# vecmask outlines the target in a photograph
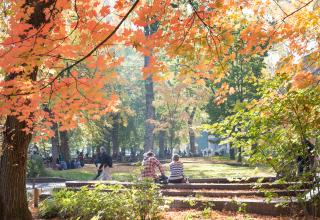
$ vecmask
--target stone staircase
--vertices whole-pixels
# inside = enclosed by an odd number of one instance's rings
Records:
[[[290,214],[292,210],[296,211],[300,208],[296,198],[296,195],[304,193],[306,189],[294,190],[289,190],[288,188],[296,183],[275,183],[275,178],[271,177],[266,178],[253,178],[237,180],[231,180],[224,178],[196,179],[190,179],[190,183],[161,185],[161,192],[165,199],[170,201],[170,208],[174,210],[195,209],[199,209],[210,208],[214,210],[239,211],[243,211],[243,212],[277,216]],[[98,183],[95,181],[66,181],[66,187],[76,190],[83,186],[93,186]],[[126,187],[130,187],[134,183],[126,182],[120,183]],[[102,182],[99,183],[109,184],[119,184],[119,182],[112,181]],[[273,197],[268,197],[271,193]],[[287,204],[286,206],[282,206],[281,204]],[[259,184],[255,182],[259,180]]]

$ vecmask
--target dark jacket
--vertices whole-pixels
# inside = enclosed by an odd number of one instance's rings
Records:
[[[107,166],[112,167],[112,157],[107,154],[108,153],[104,153],[102,154],[101,154],[99,158],[99,162],[101,163],[99,167],[99,169],[102,169],[102,167],[106,167]]]

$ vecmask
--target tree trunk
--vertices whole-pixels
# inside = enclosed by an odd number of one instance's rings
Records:
[[[146,152],[153,149],[154,136],[153,132],[155,127],[153,123],[152,122],[155,118],[155,110],[152,104],[154,100],[153,82],[152,77],[148,77],[145,81],[146,99],[146,112],[145,119],[146,117],[145,126],[145,131],[144,144],[144,148],[145,152]],[[149,57],[145,57],[145,60],[149,60]],[[145,61],[148,62],[150,61]]]
[[[26,134],[24,130],[27,126],[26,122],[21,122],[14,116],[7,116],[4,129],[2,147],[3,153],[0,158],[0,214],[1,220],[31,220],[32,218],[31,214],[28,208],[26,189],[27,153],[28,147],[30,143],[32,136],[31,134]],[[45,1],[26,1],[22,5],[21,11],[30,11],[30,13],[20,22],[30,24],[34,29],[38,29],[44,25],[47,21],[46,11],[57,2],[53,0]],[[31,81],[36,81],[38,68],[36,65],[29,76]],[[8,78],[9,76],[12,80],[20,74],[15,73],[9,73]],[[22,35],[21,39],[26,38],[24,37],[31,33],[26,33],[26,35]]]
[[[187,111],[189,115],[188,124],[189,134],[189,136],[190,150],[192,154],[196,154],[197,152],[196,153],[195,138],[195,133],[193,127],[192,129],[193,124],[193,120],[195,115],[196,109],[196,107],[193,107],[192,112],[189,114],[188,109]]]
[[[144,146],[144,150],[145,152],[153,149],[154,136],[153,132],[155,127],[153,123],[152,124],[152,120],[155,120],[155,110],[153,105],[154,97],[153,80],[152,75],[150,72],[150,76],[147,77],[144,82],[145,82],[146,107],[145,118],[145,127]],[[156,23],[148,25],[144,28],[144,33],[146,37],[150,36],[157,31],[158,27],[158,22],[154,22]],[[144,67],[145,67],[149,66],[150,62],[150,56],[145,56],[144,59]],[[150,48],[150,52],[151,50],[153,48]]]
[[[235,149],[233,148],[231,142],[230,145],[230,158],[231,160],[235,160]]]
[[[70,152],[69,143],[68,132],[66,131],[60,131],[60,141],[61,145],[60,148],[60,152],[59,152],[62,156],[63,154],[64,159],[66,162],[70,162]]]
[[[238,157],[237,162],[241,163],[242,161],[242,149],[240,146],[238,149]]]
[[[57,159],[59,156],[60,143],[59,142],[59,137],[58,124],[55,122],[54,121],[52,128],[53,132],[54,130],[54,135],[55,136],[51,137],[51,142],[52,148],[51,152],[52,152],[53,163],[55,164]]]
[[[2,146],[3,154],[0,159],[0,206],[3,205],[3,207],[0,207],[2,220],[28,220],[32,219],[31,214],[28,208],[26,189],[26,175],[27,155],[27,151],[32,135],[30,134],[26,134],[23,130],[27,125],[23,122],[19,122],[15,116],[8,116],[6,120]]]
[[[119,120],[120,116],[117,112],[117,114],[113,116],[113,126],[111,131],[112,147],[113,154],[113,158],[117,159],[119,154]]]
[[[165,145],[164,147],[165,143],[165,131],[163,130],[162,129],[159,133],[159,158],[161,159],[165,158]]]
[[[190,146],[190,150],[193,155],[197,153],[197,150],[195,144],[195,133],[193,129],[194,128],[189,127],[189,136]]]

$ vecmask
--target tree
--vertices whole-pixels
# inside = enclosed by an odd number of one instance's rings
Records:
[[[153,77],[152,73],[148,73],[145,80],[145,87],[146,103],[145,124],[145,136],[144,151],[146,152],[153,149],[154,140],[153,135],[154,125],[150,122],[155,119],[155,110],[153,105],[154,97],[153,81]],[[144,32],[147,39],[153,34],[157,31],[159,25],[157,21],[155,23],[146,25],[144,28]],[[150,56],[145,56],[145,63],[143,67],[148,68],[150,64]],[[148,48],[148,50],[152,51],[152,48]]]
[[[1,115],[5,117],[3,140],[1,144],[2,153],[0,161],[0,187],[0,208],[3,219],[31,219],[31,215],[28,209],[25,184],[27,149],[33,135],[39,137],[49,134],[43,131],[49,131],[53,121],[61,123],[61,131],[75,126],[77,121],[85,119],[79,110],[85,110],[90,116],[103,114],[112,110],[111,107],[116,105],[116,96],[107,98],[102,89],[109,79],[98,72],[93,76],[80,75],[73,70],[71,77],[61,78],[64,72],[86,60],[102,45],[110,39],[136,5],[136,3],[116,27],[106,21],[101,25],[93,16],[98,12],[90,6],[91,2],[87,1],[26,1],[5,1],[1,6],[8,22],[5,23],[6,36],[2,42],[1,54],[5,57],[6,62],[1,61],[3,79],[1,79]],[[56,63],[62,63],[67,59],[74,60],[73,64],[65,68],[56,67]],[[50,118],[48,113],[41,107],[41,103],[49,107],[54,114],[54,118]],[[103,67],[115,65],[111,57],[109,62],[105,62],[99,66],[99,72]],[[91,59],[91,63],[101,62],[105,56],[101,55]],[[109,12],[107,6],[98,11],[100,17]],[[78,6],[84,8],[92,8],[87,10],[78,11]],[[97,46],[92,47],[92,40],[99,42]],[[75,37],[81,39],[81,43],[74,41]],[[95,23],[95,32],[91,29]],[[93,88],[89,84],[97,85]],[[88,31],[93,35],[87,35]],[[68,17],[65,13],[70,13]]]
[[[225,117],[234,114],[236,110],[236,106],[244,102],[249,102],[255,99],[259,98],[258,90],[259,86],[258,80],[262,75],[262,70],[265,66],[264,59],[267,53],[260,54],[255,52],[255,47],[245,53],[241,52],[245,46],[245,42],[240,37],[241,29],[239,30],[234,30],[233,35],[235,40],[233,46],[229,50],[228,54],[231,58],[226,63],[229,67],[225,77],[217,83],[207,82],[215,96],[210,104],[207,105],[207,110],[211,120],[213,123],[223,121]],[[242,162],[242,148],[238,146],[238,162]],[[234,148],[230,148],[230,158],[235,160],[235,155]],[[260,45],[261,48],[265,45]]]
[[[196,133],[194,127],[194,123],[204,122],[206,119],[202,113],[202,106],[208,101],[208,89],[202,84],[196,84],[198,83],[191,84],[185,83],[190,79],[180,80],[179,81],[174,78],[158,84],[156,88],[157,94],[155,104],[158,110],[158,119],[155,124],[160,136],[159,140],[162,146],[162,135],[167,134],[168,139],[171,150],[184,139],[188,137],[191,151],[195,155],[197,152],[195,146],[195,137]]]

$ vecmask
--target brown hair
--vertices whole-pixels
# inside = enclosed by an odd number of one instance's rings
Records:
[[[176,154],[174,156],[173,154],[172,160],[175,161],[179,161],[180,156]]]

